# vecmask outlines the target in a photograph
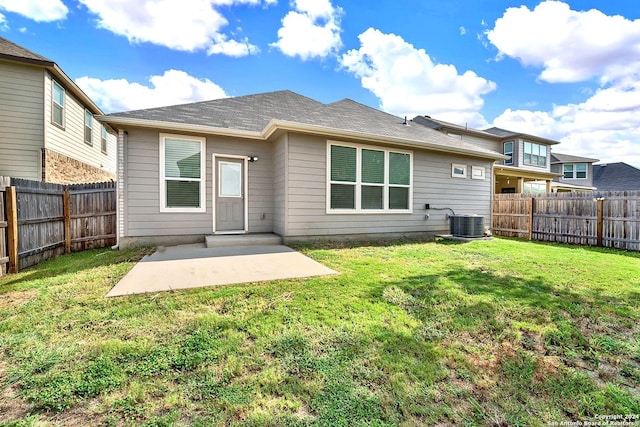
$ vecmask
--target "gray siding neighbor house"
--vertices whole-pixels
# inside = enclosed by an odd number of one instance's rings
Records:
[[[94,116],[103,114],[100,108],[52,61],[0,37],[0,175],[59,183],[73,183],[109,180],[115,178],[116,166],[116,136],[114,131],[94,120]]]
[[[466,143],[451,146],[446,135],[347,99],[325,104],[289,91],[274,92],[106,115],[98,119],[118,130],[118,226],[120,246],[197,242],[212,234],[274,233],[283,237],[284,242],[324,239],[424,236],[449,232],[447,213],[484,215],[489,220],[491,213],[491,176],[493,163],[504,156],[492,150]]]
[[[450,145],[455,146],[465,142],[471,143],[499,153],[503,153],[506,158],[502,158],[495,163],[493,169],[494,193],[542,193],[552,191],[552,181],[561,175],[551,168],[551,150],[553,145],[559,144],[559,142],[536,136],[493,127],[485,130],[479,130],[431,118],[430,116],[418,116],[413,118],[412,122],[435,130],[448,136]]]
[[[551,153],[551,171],[562,175],[554,179],[552,185],[552,189],[557,192],[568,191],[590,191],[594,190],[594,176],[593,163],[599,161],[599,159],[576,156],[558,153]]]

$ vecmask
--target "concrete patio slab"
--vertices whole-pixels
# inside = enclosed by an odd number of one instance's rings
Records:
[[[337,274],[338,273],[288,247],[281,245],[259,246],[246,246],[207,248],[203,243],[168,247],[159,247],[156,252],[143,258],[129,273],[105,295],[109,297],[220,285],[254,282]]]

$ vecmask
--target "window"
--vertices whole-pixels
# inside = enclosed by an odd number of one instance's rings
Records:
[[[391,151],[379,148],[342,145],[330,143],[328,147],[328,175],[329,179],[328,188],[329,196],[327,202],[329,211],[381,212],[410,211],[411,201],[411,169],[412,161],[410,152]]]
[[[542,166],[546,166],[547,158],[547,146],[539,144],[526,141],[524,143],[524,164],[527,165]]]
[[[514,141],[504,142],[504,155],[509,157],[509,159],[505,159],[504,162],[505,165],[512,165],[513,163],[513,147]]]
[[[531,182],[524,182],[523,187],[523,193],[526,194],[542,194],[546,193],[546,182],[533,181]]]
[[[220,161],[219,164],[219,179],[218,177],[219,188],[218,197],[242,198],[242,168],[241,164],[233,162],[228,162]]]
[[[92,145],[92,115],[90,111],[85,109],[85,116],[84,137],[85,143],[89,145]]]
[[[578,163],[576,164],[563,164],[563,173],[564,179],[587,179],[587,163]]]
[[[564,179],[573,179],[574,177],[574,165],[572,164],[564,164],[563,167],[563,171]]]
[[[101,152],[105,154],[107,154],[107,131],[105,126],[103,124],[101,127]]]
[[[160,211],[165,212],[205,212],[205,192],[203,175],[205,170],[205,138],[161,134],[160,139],[161,200]]]
[[[466,178],[467,174],[467,167],[466,165],[456,164],[452,164],[452,177],[457,178]]]
[[[52,122],[60,126],[60,127],[64,127],[65,111],[65,91],[63,87],[56,82],[52,80]]]
[[[484,167],[476,166],[472,166],[472,179],[483,180],[485,179],[485,169]]]

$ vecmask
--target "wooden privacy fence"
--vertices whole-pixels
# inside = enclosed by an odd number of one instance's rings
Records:
[[[492,229],[494,234],[503,236],[525,238],[532,240],[558,242],[572,244],[611,247],[629,250],[640,250],[640,190],[619,192],[589,192],[549,193],[536,195],[506,194],[495,195],[493,203],[493,220]]]
[[[0,221],[0,261],[1,273],[8,271],[12,273],[47,259],[66,253],[111,246],[116,243],[116,199],[114,182],[62,185],[12,178],[0,177],[2,191]]]

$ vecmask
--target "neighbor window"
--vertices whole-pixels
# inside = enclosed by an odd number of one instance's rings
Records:
[[[204,178],[205,168],[205,138],[168,135],[161,134],[160,141],[161,196],[161,211],[168,212],[205,212],[205,182]]]
[[[484,167],[476,166],[472,166],[471,171],[472,169],[472,179],[483,180],[485,179],[485,169]]]
[[[408,152],[392,151],[379,148],[332,144],[328,144],[328,210],[335,211],[343,211],[370,212],[374,211],[391,212],[400,210],[405,211],[410,210],[411,196],[411,173],[412,155]]]
[[[564,179],[587,179],[587,163],[578,163],[576,164],[563,164],[563,173]]]
[[[524,164],[527,165],[542,166],[546,166],[547,158],[547,146],[526,141],[524,143]]]
[[[467,167],[466,165],[456,164],[452,164],[452,169],[451,171],[452,177],[457,178],[466,178],[467,176]]]
[[[103,124],[101,127],[101,152],[105,154],[107,154],[107,131],[105,126]]]
[[[93,118],[91,113],[89,110],[85,110],[85,116],[84,137],[85,143],[89,145],[92,145],[92,120]]]
[[[535,181],[531,182],[524,182],[523,187],[523,193],[526,194],[541,194],[546,193],[546,183],[544,182],[538,182]]]
[[[513,164],[513,147],[514,143],[513,141],[509,141],[504,143],[504,155],[509,157],[510,158],[504,160],[504,165],[509,165]]]
[[[52,122],[64,128],[65,108],[65,91],[63,87],[56,82],[52,80]]]

